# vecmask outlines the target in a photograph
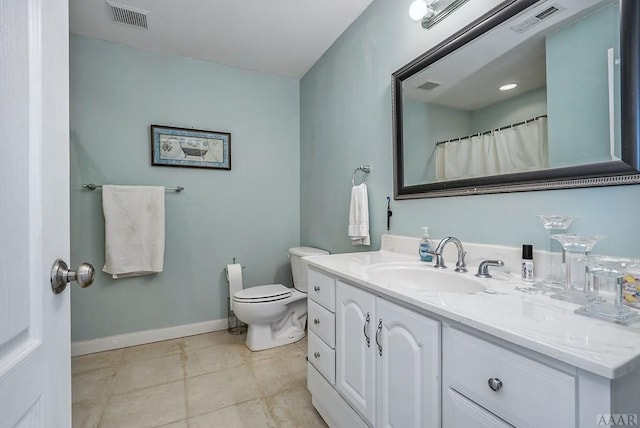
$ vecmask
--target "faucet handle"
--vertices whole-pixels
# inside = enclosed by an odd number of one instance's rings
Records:
[[[493,277],[489,274],[488,268],[489,266],[500,267],[504,266],[504,262],[501,260],[485,260],[480,263],[480,264],[478,268],[478,272],[474,275],[481,278],[489,278]]]

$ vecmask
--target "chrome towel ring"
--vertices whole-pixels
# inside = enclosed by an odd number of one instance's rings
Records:
[[[352,186],[355,186],[355,177],[358,171],[362,171],[365,175],[363,176],[363,180],[361,184],[366,183],[366,174],[368,174],[371,170],[371,166],[369,165],[362,165],[357,167],[354,171],[352,175]]]

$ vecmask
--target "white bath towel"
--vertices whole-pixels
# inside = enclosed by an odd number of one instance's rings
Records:
[[[361,184],[353,187],[352,186],[349,219],[348,234],[353,245],[370,245],[369,224],[368,199],[366,182]]]
[[[114,279],[162,272],[164,259],[165,231],[165,216],[164,197],[165,191],[163,187],[149,186],[125,186],[103,185],[103,209],[105,220],[105,264],[102,271],[112,274]]]

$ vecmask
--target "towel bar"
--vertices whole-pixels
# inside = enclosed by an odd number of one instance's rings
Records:
[[[86,183],[88,184],[83,184],[83,188],[87,189],[92,191],[103,187],[102,185],[97,185],[93,183]],[[165,190],[172,190],[179,193],[180,192],[184,190],[184,186],[178,186],[174,187],[165,187]]]
[[[357,167],[354,171],[352,175],[352,186],[355,186],[355,176],[358,171],[362,171],[363,173],[367,174],[370,173],[371,169],[371,165],[362,165]],[[366,175],[363,178],[363,182],[361,183],[366,183]]]

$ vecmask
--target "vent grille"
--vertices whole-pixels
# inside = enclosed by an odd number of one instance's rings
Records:
[[[147,17],[148,11],[143,10],[107,1],[112,13],[115,22],[134,27],[144,29],[148,29]]]
[[[426,90],[432,90],[436,88],[441,85],[441,83],[433,81],[428,81],[422,85],[419,86],[419,88]]]
[[[556,3],[549,6],[549,7],[544,10],[514,26],[511,27],[511,29],[519,33],[523,33],[544,20],[549,17],[564,9],[564,7]]]

